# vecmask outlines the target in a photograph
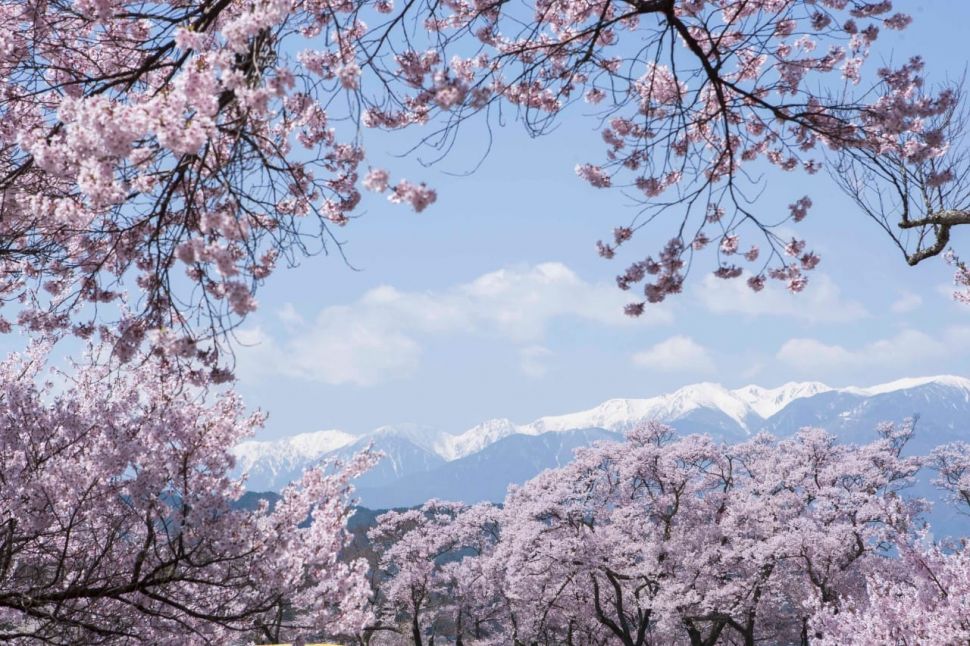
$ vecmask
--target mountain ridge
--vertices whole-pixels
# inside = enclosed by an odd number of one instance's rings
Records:
[[[489,419],[457,434],[411,423],[382,426],[362,435],[355,435],[336,429],[303,433],[272,441],[251,440],[241,443],[234,449],[241,469],[246,470],[262,458],[271,457],[287,465],[302,460],[312,460],[365,439],[379,441],[380,437],[390,435],[401,436],[448,462],[467,457],[506,437],[517,434],[536,436],[544,433],[590,428],[600,428],[614,432],[624,432],[645,420],[654,419],[672,422],[700,409],[718,410],[750,434],[753,424],[758,425],[785,409],[792,402],[824,393],[835,393],[867,397],[934,384],[961,389],[970,397],[970,379],[953,375],[939,375],[926,377],[906,378],[872,386],[834,388],[819,382],[788,382],[772,389],[752,384],[735,389],[728,389],[716,383],[704,382],[688,385],[671,392],[647,398],[614,398],[582,411],[540,417],[526,424],[517,424],[506,418]]]

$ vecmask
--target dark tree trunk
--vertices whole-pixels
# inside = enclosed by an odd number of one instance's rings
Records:
[[[420,627],[419,620],[416,612],[412,619],[411,626],[412,638],[415,646],[423,646],[423,644]]]

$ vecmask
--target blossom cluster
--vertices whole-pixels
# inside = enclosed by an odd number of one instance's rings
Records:
[[[264,504],[251,511],[239,506],[246,482],[234,474],[233,446],[262,426],[263,414],[246,415],[240,398],[229,391],[205,404],[203,389],[186,385],[175,362],[156,357],[118,373],[89,362],[68,373],[45,374],[49,349],[39,344],[0,363],[0,482],[0,632],[25,640],[63,644],[105,642],[198,643],[229,642],[252,630],[270,641],[320,634],[355,634],[368,621],[366,563],[341,557],[350,539],[345,527],[352,512],[350,480],[373,464],[377,456],[366,451],[344,463],[311,468],[284,491],[272,510]],[[55,377],[64,387],[54,389]]]
[[[786,439],[760,435],[738,444],[720,444],[705,436],[677,437],[673,429],[653,422],[632,430],[623,442],[605,441],[577,451],[575,460],[511,489],[502,505],[430,501],[419,508],[384,513],[369,532],[377,562],[373,625],[400,631],[418,645],[429,634],[455,641],[494,643],[800,643],[806,638],[825,644],[922,643],[944,645],[970,640],[968,547],[929,543],[919,517],[926,503],[899,495],[925,464],[939,471],[944,488],[961,492],[970,469],[970,445],[946,445],[930,457],[904,457],[902,451],[913,434],[913,424],[881,424],[874,442],[857,446],[840,444],[829,432],[807,428]]]
[[[131,318],[123,356],[160,331],[177,331],[217,375],[224,334],[258,306],[255,293],[278,264],[337,244],[332,228],[350,223],[362,200],[360,185],[420,212],[436,202],[435,188],[405,179],[392,185],[383,164],[362,172],[368,161],[361,128],[432,129],[419,142],[447,150],[466,122],[512,113],[534,134],[542,134],[581,97],[593,107],[605,158],[578,164],[575,172],[593,187],[626,190],[641,206],[622,237],[596,245],[602,257],[612,257],[645,226],[658,234],[659,252],[636,256],[617,280],[622,288],[641,291],[626,310],[633,314],[680,291],[697,254],[714,255],[713,274],[728,280],[744,276],[754,291],[775,279],[800,292],[820,258],[808,250],[793,254],[774,229],[806,218],[812,199],[803,196],[777,217],[748,203],[753,165],[816,173],[826,151],[867,155],[908,166],[932,164],[934,171],[922,175],[928,187],[944,187],[958,176],[944,161],[951,139],[935,122],[956,108],[954,90],[929,91],[921,58],[870,71],[868,61],[885,30],[904,29],[912,22],[888,0],[646,0],[626,4],[605,0],[537,0],[522,7],[470,0],[397,4],[385,0],[161,2],[145,12],[125,0],[78,0],[76,8],[39,0],[1,0],[0,16],[0,236],[6,242],[0,264],[0,302],[17,311],[0,320],[0,330],[19,324],[34,333],[113,337],[100,326]]]

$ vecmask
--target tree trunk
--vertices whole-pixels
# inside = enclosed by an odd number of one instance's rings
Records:
[[[416,612],[412,618],[411,626],[412,638],[415,646],[423,646],[423,644],[420,627],[419,620]]]

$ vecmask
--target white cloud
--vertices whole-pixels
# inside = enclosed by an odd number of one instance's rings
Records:
[[[750,381],[758,378],[765,370],[765,364],[760,361],[752,361],[738,373],[740,377]]]
[[[297,327],[304,324],[304,320],[292,303],[287,303],[277,312],[277,316],[282,323],[289,329]]]
[[[839,345],[829,345],[815,339],[807,338],[796,338],[788,341],[780,348],[776,356],[777,359],[797,369],[804,371],[823,371],[844,369],[849,364],[858,363],[859,356]]]
[[[842,345],[828,344],[812,338],[797,338],[786,341],[776,355],[777,359],[804,374],[817,378],[826,376],[863,375],[868,371],[889,370],[896,371],[915,371],[919,374],[940,371],[928,368],[970,353],[970,327],[950,327],[934,337],[918,330],[906,329],[892,337],[873,341],[857,348],[848,348]]]
[[[891,304],[891,311],[898,314],[908,313],[922,306],[923,300],[921,296],[913,292],[905,291],[900,294],[898,299]]]
[[[422,349],[414,340],[398,332],[354,325],[351,321],[339,315],[328,321],[327,334],[313,335],[300,333],[282,345],[260,328],[249,328],[236,333],[241,348],[237,353],[237,376],[245,381],[254,381],[272,375],[281,375],[333,384],[345,383],[368,386],[411,374],[419,364]]]
[[[537,379],[543,377],[548,372],[547,359],[553,355],[552,351],[543,346],[533,345],[521,349],[519,352],[520,362],[520,368],[525,375]]]
[[[862,303],[843,298],[840,288],[826,274],[809,274],[809,283],[805,290],[798,294],[789,293],[779,281],[769,281],[763,291],[756,293],[746,285],[747,276],[726,280],[709,275],[699,282],[695,293],[702,306],[715,314],[728,314],[733,313],[754,316],[774,315],[799,319],[811,322],[843,322],[857,320],[869,315]]]
[[[387,285],[371,289],[354,303],[324,308],[311,321],[303,322],[294,308],[284,307],[280,316],[290,337],[280,343],[261,332],[259,340],[262,350],[247,350],[253,357],[242,358],[243,370],[249,377],[276,373],[331,384],[347,383],[367,386],[413,374],[420,362],[423,338],[437,334],[475,334],[496,337],[523,346],[520,366],[525,373],[536,377],[543,371],[541,345],[549,325],[558,318],[576,318],[610,326],[672,322],[670,309],[656,308],[646,314],[645,320],[633,321],[621,313],[626,296],[612,285],[587,283],[565,265],[553,262],[503,269],[485,274],[470,282],[439,291],[406,292]]]
[[[677,335],[657,344],[646,350],[634,354],[632,358],[634,365],[664,372],[697,373],[712,373],[715,369],[715,365],[706,349],[689,337]]]

